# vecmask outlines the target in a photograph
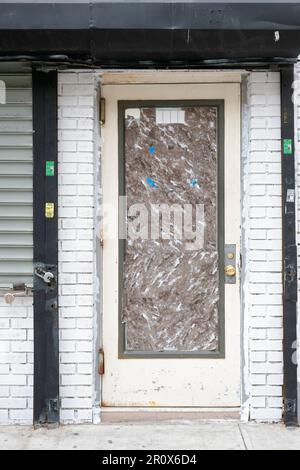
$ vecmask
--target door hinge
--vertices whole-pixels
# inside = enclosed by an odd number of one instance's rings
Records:
[[[100,233],[99,240],[101,248],[102,248],[104,247],[104,243],[103,232],[101,229]]]
[[[99,121],[101,125],[104,125],[105,123],[105,100],[104,98],[100,98],[99,109]]]
[[[101,347],[101,349],[99,349],[99,358],[98,371],[99,375],[104,375],[105,370],[104,361],[104,351]]]

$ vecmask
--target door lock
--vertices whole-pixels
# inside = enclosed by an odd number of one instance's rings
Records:
[[[227,265],[225,268],[225,272],[226,276],[232,277],[236,275],[236,268],[232,265]]]
[[[236,245],[232,244],[225,244],[224,263],[225,284],[235,284],[236,282],[237,273],[236,262]]]
[[[36,267],[35,270],[35,274],[39,277],[47,284],[51,284],[51,283],[54,279],[54,275],[52,272],[43,270],[41,267]]]

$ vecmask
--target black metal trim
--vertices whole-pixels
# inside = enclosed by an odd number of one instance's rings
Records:
[[[59,423],[59,369],[58,346],[58,282],[57,275],[58,253],[57,191],[57,71],[44,72],[33,70],[33,154],[34,163],[33,180],[34,252],[34,266],[35,270],[34,283],[34,425]],[[53,280],[48,283],[36,274],[36,270],[40,274],[44,271],[52,272]],[[53,217],[45,217],[46,202],[54,204],[54,210]],[[46,176],[46,161],[54,162],[54,175]]]
[[[0,1],[1,10],[0,29],[25,29],[40,30],[51,29],[64,30],[109,29],[113,30],[120,29],[153,29],[226,30],[291,30],[300,29],[300,7],[299,2],[271,1],[242,1],[238,2],[222,1],[175,1],[170,0],[152,1],[107,1],[95,0],[71,2],[67,1],[63,2],[59,1],[37,2],[33,0],[20,1]]]
[[[296,207],[295,184],[295,146],[294,141],[295,137],[294,116],[293,90],[294,74],[294,67],[290,66],[281,70],[281,128],[282,150],[282,238],[283,242],[282,247],[283,252],[282,256],[283,262],[283,314],[284,336],[283,340],[284,362],[284,421],[287,426],[298,425],[297,414],[297,366],[295,358],[295,353],[297,342],[297,259],[296,232]]]

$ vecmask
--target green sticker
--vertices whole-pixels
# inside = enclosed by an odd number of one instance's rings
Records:
[[[284,139],[283,142],[283,153],[286,155],[291,155],[293,152],[292,139]]]
[[[55,165],[54,161],[46,161],[46,176],[54,176],[55,170]]]

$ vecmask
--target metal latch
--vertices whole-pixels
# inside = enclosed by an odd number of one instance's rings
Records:
[[[104,350],[101,348],[98,353],[99,353],[99,358],[98,371],[99,375],[104,375],[105,368],[104,365]]]
[[[295,266],[292,264],[290,264],[286,266],[285,274],[285,278],[287,283],[291,283],[295,282],[297,273]]]
[[[45,271],[41,266],[37,266],[35,269],[35,272],[36,276],[40,277],[46,284],[51,284],[51,283],[54,279],[54,275],[53,273],[49,271]]]
[[[27,285],[24,283],[20,283],[18,284],[14,283],[11,287],[7,288],[1,288],[0,286],[0,294],[2,290],[3,292],[4,290],[4,299],[7,304],[12,304],[14,301],[16,296],[27,296],[31,294],[32,292],[32,286]]]

